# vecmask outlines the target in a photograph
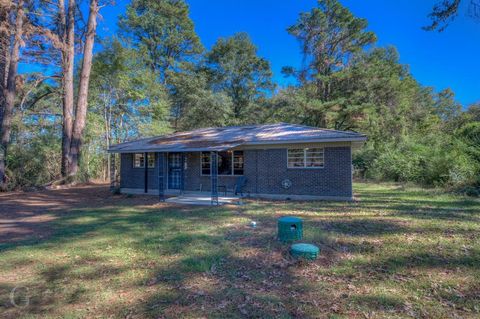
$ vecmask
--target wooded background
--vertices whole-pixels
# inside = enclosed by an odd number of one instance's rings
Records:
[[[187,4],[180,0],[132,0],[118,22],[120,33],[110,38],[95,36],[98,16],[102,6],[116,4],[94,0],[83,3],[76,0],[0,0],[0,189],[9,190],[44,185],[53,181],[67,182],[109,178],[109,162],[106,150],[109,145],[136,138],[201,127],[286,122],[365,133],[369,139],[365,147],[353,156],[358,178],[419,183],[426,186],[438,186],[472,195],[480,194],[480,103],[463,108],[455,99],[454,93],[448,88],[439,92],[419,84],[406,66],[401,64],[395,47],[379,47],[375,33],[366,30],[368,21],[355,16],[336,0],[320,0],[312,11],[300,13],[297,22],[285,31],[298,40],[303,57],[302,68],[283,67],[284,76],[295,78],[294,84],[280,89],[274,82],[269,61],[259,56],[247,33],[239,33],[227,38],[219,38],[210,50],[206,50],[194,29]],[[444,29],[454,19],[460,0],[440,1],[432,10],[426,32]],[[18,73],[18,61],[45,66],[44,72]]]

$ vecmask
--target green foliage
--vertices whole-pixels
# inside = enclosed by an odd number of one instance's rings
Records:
[[[368,23],[367,20],[355,17],[347,8],[343,7],[339,1],[335,0],[319,0],[317,7],[308,12],[302,13],[296,23],[287,29],[289,33],[298,39],[301,44],[304,59],[307,63],[305,68],[300,71],[300,78],[305,81],[312,80],[322,85],[324,95],[328,95],[328,89],[329,75],[336,71],[340,70],[348,65],[349,59],[352,55],[359,52],[366,46],[375,42],[377,38],[373,32],[365,31]]]
[[[257,49],[246,33],[239,33],[227,38],[220,38],[206,55],[206,71],[209,77],[209,82],[214,92],[222,92],[231,99],[233,104],[232,115],[228,121],[231,125],[258,122],[258,109],[263,107],[262,103],[274,87],[272,80],[272,72],[270,68],[270,63],[257,55]]]
[[[301,14],[296,24],[286,30],[300,42],[304,63],[302,68],[298,70],[288,67],[283,70],[286,75],[295,75],[301,85],[299,92],[302,96],[304,110],[301,122],[314,126],[331,127],[338,129],[351,129],[352,119],[364,116],[372,105],[359,100],[355,97],[356,90],[350,86],[356,84],[351,67],[354,56],[376,41],[376,35],[372,32],[366,31],[367,21],[356,17],[336,0],[320,0],[317,7],[308,12]]]
[[[9,190],[38,186],[46,184],[56,179],[60,176],[60,139],[56,136],[52,134],[42,134],[32,138],[26,143],[14,143],[11,147],[7,159],[8,163],[7,176],[8,176],[7,185]]]
[[[172,114],[174,119],[173,127],[183,130],[205,127],[225,126],[233,116],[232,112],[233,106],[231,98],[222,92],[216,92],[210,89],[208,82],[206,73],[201,71],[197,71],[190,73],[179,73],[172,77],[172,83],[175,89],[172,95],[174,106]]]
[[[448,26],[451,21],[456,17],[461,1],[462,0],[443,0],[437,2],[434,6],[432,12],[427,16],[431,19],[431,23],[429,26],[425,26],[424,29],[428,31],[432,31],[437,30],[440,32],[444,31]]]
[[[405,182],[413,182],[425,185],[448,185],[454,187],[461,187],[475,182],[480,167],[469,154],[463,143],[459,142],[456,138],[443,134],[431,134],[426,136],[413,136],[406,137],[401,140],[383,145],[376,158],[372,166],[371,176],[385,180],[391,180]]]
[[[127,138],[165,133],[168,129],[168,120],[170,104],[166,88],[157,79],[156,74],[144,65],[143,57],[135,50],[123,47],[119,40],[114,38],[105,42],[106,48],[95,56],[91,81],[92,85],[91,102],[92,110],[100,116],[109,127],[107,129],[111,134],[110,138],[117,142],[123,141]]]
[[[119,25],[125,34],[126,41],[131,43],[142,54],[144,62],[156,73],[159,74],[160,78],[163,83],[167,82],[168,72],[175,72],[188,67],[203,49],[199,39],[195,32],[193,23],[189,17],[189,10],[187,4],[182,0],[133,0],[128,6],[125,14],[119,19]]]
[[[12,125],[12,136],[7,159],[7,186],[9,190],[43,185],[59,178],[60,174],[60,157],[61,125],[58,88],[53,82],[47,81],[40,74],[32,73],[24,76],[18,84],[18,95]]]

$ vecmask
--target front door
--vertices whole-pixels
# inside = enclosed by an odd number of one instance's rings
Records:
[[[182,165],[181,159],[182,159],[181,153],[168,153],[168,188],[171,189],[180,189],[181,187]]]

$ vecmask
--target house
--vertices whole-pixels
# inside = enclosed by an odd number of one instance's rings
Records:
[[[203,191],[211,193],[213,202],[218,199],[218,193],[223,194],[227,188],[231,188],[241,176],[244,183],[242,191],[253,197],[284,199],[309,199],[352,200],[352,149],[360,147],[367,138],[362,134],[346,131],[339,131],[285,123],[273,124],[207,128],[161,136],[140,139],[111,146],[108,152],[120,154],[120,192],[125,193],[142,193],[163,195]]]

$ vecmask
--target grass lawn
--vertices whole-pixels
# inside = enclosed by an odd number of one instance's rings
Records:
[[[12,242],[0,243],[0,318],[34,317],[64,317],[193,318],[257,317],[300,318],[383,318],[387,317],[456,318],[480,318],[480,201],[416,188],[405,188],[395,185],[355,184],[355,190],[360,201],[351,203],[317,202],[281,202],[251,201],[240,207],[183,207],[164,204],[129,204],[129,198],[123,198],[118,204],[92,208],[71,208],[67,211],[55,212],[46,233]],[[288,256],[288,247],[276,241],[276,219],[284,215],[295,215],[304,218],[304,239],[321,247],[321,256],[315,263],[295,262]],[[14,295],[18,307],[11,305],[11,290],[18,286]],[[249,226],[252,220],[257,221],[257,229]]]

